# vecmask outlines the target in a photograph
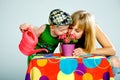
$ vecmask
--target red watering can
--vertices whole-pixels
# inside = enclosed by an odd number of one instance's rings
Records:
[[[44,48],[39,49],[35,49],[37,42],[38,44],[38,39],[34,31],[29,27],[28,26],[27,30],[22,33],[22,40],[20,41],[19,48],[22,53],[27,56],[29,56],[37,52],[45,51],[48,52],[48,50]]]

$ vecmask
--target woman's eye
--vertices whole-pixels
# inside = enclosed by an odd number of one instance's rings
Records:
[[[78,29],[74,30],[77,32],[81,32],[82,31]]]
[[[80,30],[76,29],[76,32],[80,32]]]

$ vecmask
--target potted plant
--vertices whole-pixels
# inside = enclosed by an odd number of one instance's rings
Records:
[[[67,34],[60,35],[58,38],[58,39],[60,42],[61,49],[63,57],[64,56],[72,56],[73,51],[75,47],[75,43],[79,42],[78,41],[75,36],[76,35],[65,33]]]

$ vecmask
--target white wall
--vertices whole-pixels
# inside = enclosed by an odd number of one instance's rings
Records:
[[[59,8],[71,14],[72,13],[77,10],[82,9],[84,9],[94,14],[96,18],[96,22],[100,25],[104,32],[107,34],[111,41],[115,46],[117,51],[117,55],[120,54],[120,44],[119,40],[120,40],[119,34],[120,20],[120,1],[118,0],[0,0],[0,50],[1,54],[0,59],[0,80],[24,80],[25,75],[27,67],[26,62],[27,57],[22,54],[21,53],[18,48],[18,45],[21,39],[21,33],[19,30],[19,25],[24,22],[29,23],[34,25],[39,26],[45,23],[48,23],[48,18],[49,12],[55,8]],[[58,52],[58,49],[55,51]]]

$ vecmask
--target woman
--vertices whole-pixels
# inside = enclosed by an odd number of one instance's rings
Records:
[[[80,55],[81,54],[87,53],[94,54],[98,54],[108,56],[106,57],[113,56],[109,59],[113,60],[111,61],[113,65],[113,66],[119,68],[120,68],[120,61],[116,62],[115,58],[116,59],[118,60],[118,58],[117,57],[113,57],[116,53],[115,49],[113,45],[104,33],[100,28],[95,22],[94,17],[93,15],[83,10],[79,10],[79,11],[74,12],[72,15],[73,22],[72,25],[70,25],[69,33],[74,34],[78,40],[78,42],[77,42],[75,47],[77,48],[74,51],[73,55],[76,56]],[[98,42],[101,46],[101,48],[96,48],[96,41],[98,41]],[[116,63],[115,66],[113,63]]]
[[[78,11],[72,14],[73,23],[74,24],[70,25],[70,30],[68,31],[75,35],[77,39],[79,39],[78,43],[76,44],[76,48],[78,48],[74,50],[74,55],[81,54],[81,53],[85,53],[88,52],[86,53],[98,54],[102,54],[107,56],[114,55],[115,55],[115,49],[110,41],[107,37],[102,31],[96,23],[95,23],[93,15],[83,10],[79,10],[81,11]],[[99,42],[102,47],[103,48],[98,48],[94,47],[96,46],[96,39]]]

